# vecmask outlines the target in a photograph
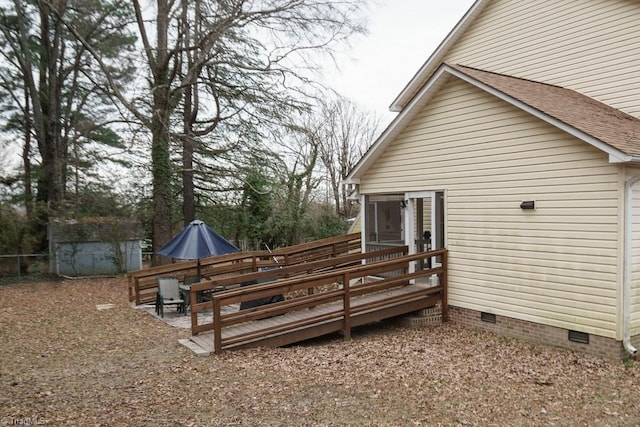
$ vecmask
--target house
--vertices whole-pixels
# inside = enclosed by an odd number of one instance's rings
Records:
[[[48,229],[50,272],[65,276],[90,276],[109,275],[138,270],[142,268],[142,248],[143,231],[139,222],[131,220],[115,218],[85,218],[77,220],[69,220],[55,219],[50,222]]]
[[[396,98],[390,108],[399,113],[344,181],[359,191],[361,205],[363,249],[406,243],[412,252],[421,250],[424,237],[432,248],[448,247],[448,274],[450,319],[463,325],[609,357],[623,358],[640,348],[640,183],[640,106],[640,2],[627,0],[477,0]]]

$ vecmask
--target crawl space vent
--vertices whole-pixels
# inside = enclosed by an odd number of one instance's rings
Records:
[[[494,314],[483,312],[482,311],[480,316],[482,321],[496,324],[496,315]]]
[[[589,344],[589,334],[582,332],[569,330],[568,333],[568,339],[571,341],[579,343],[588,344]]]

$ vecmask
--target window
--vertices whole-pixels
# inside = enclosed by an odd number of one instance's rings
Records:
[[[402,243],[404,239],[403,234],[403,226],[402,203],[404,199],[402,195],[376,195],[367,197],[366,218],[367,242],[390,243]]]

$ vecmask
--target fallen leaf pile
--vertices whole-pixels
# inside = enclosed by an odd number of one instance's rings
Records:
[[[631,426],[640,424],[640,369],[637,364],[608,361],[578,353],[541,346],[447,324],[431,328],[411,329],[391,320],[356,329],[349,342],[336,335],[285,348],[242,350],[201,358],[178,344],[178,339],[190,336],[188,330],[174,328],[128,303],[126,279],[122,278],[11,284],[0,286],[0,425],[24,424],[102,426],[232,426],[308,426],[521,425],[590,425]]]

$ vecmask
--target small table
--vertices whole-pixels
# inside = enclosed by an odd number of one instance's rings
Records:
[[[179,287],[181,297],[184,302],[185,306],[185,313],[187,307],[190,307],[190,293],[191,284],[180,284]],[[227,290],[227,288],[223,286],[216,286],[215,288],[208,290],[197,291],[197,297],[196,302],[199,303],[205,301],[205,294],[209,294]]]

